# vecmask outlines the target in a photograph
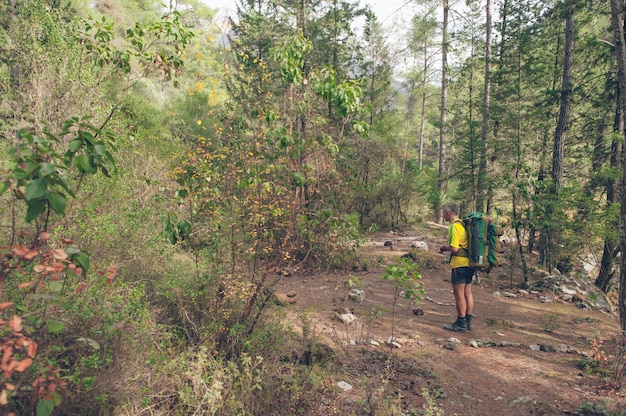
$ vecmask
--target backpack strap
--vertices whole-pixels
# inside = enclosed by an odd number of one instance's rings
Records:
[[[462,257],[469,258],[469,253],[467,249],[465,248],[459,247],[457,252],[455,253],[451,253],[451,257],[455,256],[456,257]],[[462,219],[457,218],[451,223],[450,227],[454,227],[454,223],[460,223],[465,229],[465,224]]]

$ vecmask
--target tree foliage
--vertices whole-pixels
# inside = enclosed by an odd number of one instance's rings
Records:
[[[366,268],[357,252],[365,231],[402,229],[423,220],[436,219],[444,198],[457,199],[464,211],[486,209],[495,219],[512,224],[522,257],[538,249],[547,269],[569,270],[583,258],[603,253],[597,284],[609,293],[614,289],[623,206],[623,94],[607,2],[502,1],[493,26],[493,55],[488,46],[486,10],[480,2],[446,4],[446,26],[441,20],[439,3],[421,2],[403,41],[388,38],[387,28],[362,2],[343,0],[241,0],[225,33],[212,26],[215,13],[200,1],[188,0],[162,5],[152,0],[62,1],[26,0],[0,3],[0,127],[3,168],[0,184],[1,237],[0,300],[4,376],[0,404],[45,415],[62,408],[64,414],[82,414],[81,399],[91,395],[95,377],[114,369],[115,351],[153,338],[138,322],[165,333],[157,348],[164,356],[141,357],[156,364],[173,351],[196,362],[197,368],[240,384],[241,399],[208,405],[179,397],[186,408],[262,413],[247,393],[269,381],[255,352],[279,346],[265,318],[280,280],[303,269]],[[388,269],[386,277],[409,286],[404,276],[415,272],[408,264]],[[187,374],[195,387],[206,384],[203,375]],[[297,408],[303,396],[293,395],[292,409]]]

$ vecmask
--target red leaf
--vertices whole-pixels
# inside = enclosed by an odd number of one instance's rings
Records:
[[[60,240],[62,243],[67,245],[75,243],[74,242],[74,241],[70,239],[62,238]]]
[[[65,260],[69,257],[68,256],[64,249],[53,249],[55,250],[51,250],[51,252],[53,256],[56,260]]]
[[[20,317],[15,315],[14,315],[12,320],[9,323],[14,332],[21,332],[22,330],[22,321]]]
[[[29,248],[20,245],[16,245],[13,247],[13,251],[16,255],[21,256],[23,256],[29,252],[30,251]]]
[[[0,303],[0,309],[5,309],[13,305],[13,302],[2,302],[4,303]]]
[[[27,288],[28,287],[34,284],[36,282],[30,281],[32,282],[26,282],[18,284],[18,288],[21,289]]]
[[[39,251],[35,249],[33,249],[24,255],[24,257],[25,259],[30,260],[37,256],[39,253]]]
[[[34,267],[34,271],[38,273],[43,273],[41,272],[45,271],[45,266],[43,264],[39,264]]]
[[[28,356],[32,358],[34,358],[35,355],[37,350],[37,343],[33,341],[28,345]]]
[[[40,240],[45,243],[46,242],[51,238],[49,237],[51,237],[49,233],[44,231],[45,232],[41,232],[39,236]]]
[[[2,359],[0,363],[0,368],[4,370],[8,369],[7,368],[7,364],[11,358],[13,354],[13,348],[11,346],[4,348],[4,351]]]
[[[19,372],[23,372],[27,369],[32,365],[33,361],[31,358],[26,358],[18,363],[17,367],[14,369]]]

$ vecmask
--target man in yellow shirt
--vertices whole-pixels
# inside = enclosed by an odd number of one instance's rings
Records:
[[[458,217],[458,208],[456,204],[452,203],[447,203],[442,206],[444,220],[450,222],[448,233],[448,241],[447,245],[442,245],[439,250],[441,254],[446,251],[451,252],[450,262],[451,272],[451,280],[456,306],[457,316],[457,320],[451,324],[443,327],[448,330],[464,332],[472,328],[471,323],[474,304],[472,292],[472,281],[474,273],[474,269],[470,267],[469,259],[467,255],[468,239],[466,231],[462,221]]]

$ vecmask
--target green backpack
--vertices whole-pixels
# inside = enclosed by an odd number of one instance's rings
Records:
[[[463,257],[468,257],[470,261],[470,267],[482,272],[489,273],[493,267],[498,264],[498,254],[503,252],[502,244],[498,237],[503,235],[503,228],[499,225],[491,222],[490,218],[485,214],[478,212],[473,212],[466,216],[462,221],[467,233],[468,239],[468,249],[460,249],[456,255]]]

